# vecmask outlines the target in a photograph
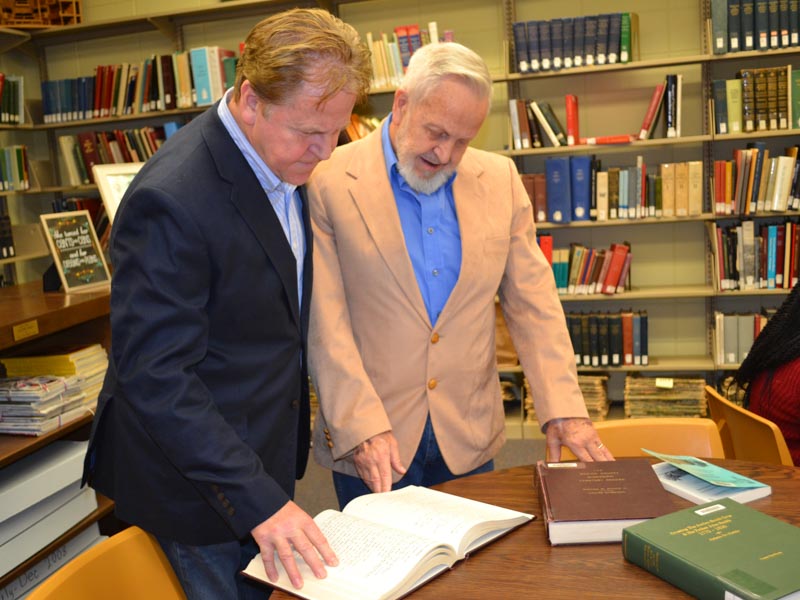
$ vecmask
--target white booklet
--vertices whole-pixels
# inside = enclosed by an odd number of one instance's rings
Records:
[[[326,568],[328,577],[318,580],[297,553],[296,560],[305,585],[295,590],[277,558],[279,581],[269,582],[260,556],[256,555],[244,571],[245,575],[310,600],[389,600],[400,597],[420,586],[475,550],[534,518],[527,514],[417,486],[410,486],[394,491],[362,496],[351,501],[342,512],[327,509],[314,518],[339,559],[339,566]]]
[[[679,496],[697,504],[715,501],[727,497],[742,503],[746,503],[770,495],[772,490],[770,486],[695,457],[663,454],[643,449],[650,454],[664,461],[654,465],[653,468],[665,489]]]

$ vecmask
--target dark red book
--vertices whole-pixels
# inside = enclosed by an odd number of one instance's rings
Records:
[[[94,176],[92,170],[93,165],[102,163],[97,147],[94,133],[90,131],[85,131],[77,133],[78,143],[89,180],[92,183],[94,183]]]
[[[538,461],[536,465],[536,484],[549,541],[552,545],[621,542],[623,528],[675,511],[676,507],[670,495],[662,486],[650,464],[650,460],[645,458],[631,458],[605,462],[549,463]]]

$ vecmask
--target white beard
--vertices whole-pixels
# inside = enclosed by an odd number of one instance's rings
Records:
[[[455,169],[450,168],[437,172],[428,178],[424,178],[417,175],[413,168],[413,160],[407,161],[398,156],[398,170],[410,187],[417,192],[429,195],[433,194],[446,183],[453,173]]]

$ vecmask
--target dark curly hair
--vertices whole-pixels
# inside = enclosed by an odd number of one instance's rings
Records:
[[[745,406],[749,399],[749,386],[761,373],[768,372],[770,378],[775,369],[800,357],[800,282],[793,287],[789,295],[781,305],[755,340],[752,347],[736,373],[734,378],[740,389],[746,390]]]

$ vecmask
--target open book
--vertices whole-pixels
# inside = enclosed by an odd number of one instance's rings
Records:
[[[339,566],[326,568],[328,576],[317,580],[300,556],[296,555],[298,566],[304,582],[302,589],[296,590],[277,559],[279,578],[275,583],[268,580],[260,556],[256,554],[243,574],[310,600],[389,600],[401,597],[437,575],[471,552],[534,518],[527,514],[421,487],[411,486],[394,491],[362,496],[351,501],[342,512],[327,509],[316,516],[315,520],[339,558]]]

